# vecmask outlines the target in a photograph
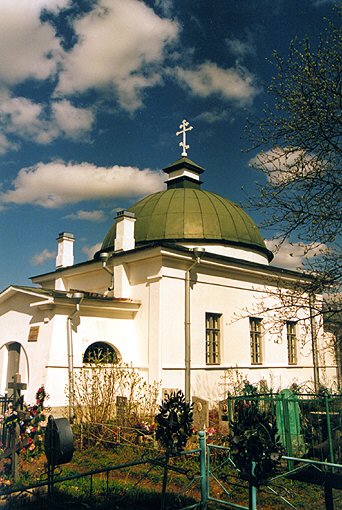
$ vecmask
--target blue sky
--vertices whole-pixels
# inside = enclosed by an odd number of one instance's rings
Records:
[[[92,257],[113,221],[117,209],[127,208],[144,195],[163,189],[164,177],[160,170],[180,157],[179,139],[175,135],[182,120],[187,118],[193,127],[188,137],[188,156],[206,169],[203,187],[239,203],[255,192],[255,182],[261,176],[248,165],[255,153],[244,151],[249,147],[244,128],[248,118],[257,118],[268,98],[266,89],[275,70],[268,60],[274,49],[285,56],[292,38],[308,36],[315,43],[325,27],[324,16],[333,17],[334,1],[322,0],[118,0],[0,0],[0,226],[0,290],[11,284],[29,284],[28,277],[53,270],[55,265],[56,239],[59,232],[72,232],[75,236],[75,263]],[[299,264],[300,255],[289,258],[289,248],[285,245],[276,262],[292,267]],[[258,224],[263,218],[250,212]]]

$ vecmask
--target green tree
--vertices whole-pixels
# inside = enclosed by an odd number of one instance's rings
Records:
[[[270,100],[264,111],[262,119],[256,125],[248,126],[254,149],[263,149],[252,161],[252,165],[266,175],[266,182],[259,184],[259,198],[252,205],[265,213],[266,220],[264,226],[273,229],[281,241],[299,239],[303,245],[303,255],[310,255],[310,250],[315,250],[316,256],[309,258],[306,267],[316,277],[311,281],[312,293],[330,288],[338,289],[341,282],[341,249],[340,242],[342,218],[341,208],[342,196],[341,187],[342,83],[341,77],[342,63],[342,32],[340,26],[342,7],[340,3],[336,22],[327,22],[326,30],[315,47],[307,40],[294,40],[291,44],[289,54],[286,58],[274,52],[272,62],[276,70],[269,88]]]

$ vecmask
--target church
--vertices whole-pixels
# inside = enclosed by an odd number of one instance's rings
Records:
[[[74,235],[63,231],[58,235],[56,265],[54,271],[32,277],[33,286],[11,286],[0,293],[0,395],[4,395],[15,373],[20,373],[22,382],[28,384],[24,396],[26,402],[33,402],[36,391],[43,383],[50,398],[48,404],[53,409],[68,405],[65,390],[76,371],[88,361],[90,354],[102,349],[139,370],[149,383],[160,382],[162,389],[181,389],[189,402],[194,397],[200,397],[213,403],[223,398],[229,388],[227,374],[239,374],[253,383],[265,379],[274,389],[287,387],[293,384],[328,384],[336,378],[336,367],[331,346],[316,319],[309,316],[308,307],[300,308],[296,317],[286,317],[276,300],[278,291],[285,290],[288,296],[311,277],[298,272],[270,265],[273,256],[254,222],[244,210],[230,200],[202,188],[203,168],[188,158],[185,134],[189,123],[182,122],[183,141],[181,158],[165,168],[166,189],[145,197],[128,209],[119,212],[111,228],[104,236],[102,246],[92,260],[75,264],[73,253]]]

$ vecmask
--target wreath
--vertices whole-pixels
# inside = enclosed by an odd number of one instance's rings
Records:
[[[183,394],[182,391],[172,393],[166,398],[159,407],[159,414],[156,415],[155,420],[157,425],[156,432],[156,438],[169,453],[176,453],[184,450],[188,439],[192,434],[193,428],[192,426],[193,422],[192,404],[187,403]]]
[[[254,399],[256,394],[251,394],[254,398],[248,399],[248,396],[244,399],[239,400],[235,405],[234,421],[231,422],[231,432],[229,438],[232,459],[236,466],[242,479],[250,482],[255,486],[259,486],[265,483],[275,472],[280,461],[283,451],[279,438],[275,417],[260,410],[258,406],[258,401]]]

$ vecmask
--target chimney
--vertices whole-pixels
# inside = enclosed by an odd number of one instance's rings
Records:
[[[73,234],[63,232],[58,234],[57,240],[58,246],[57,246],[56,269],[71,266],[74,264],[73,245],[75,239]]]
[[[125,251],[130,250],[135,248],[135,244],[134,229],[136,219],[134,213],[125,210],[117,212],[116,223],[116,237],[114,243],[114,251]]]

